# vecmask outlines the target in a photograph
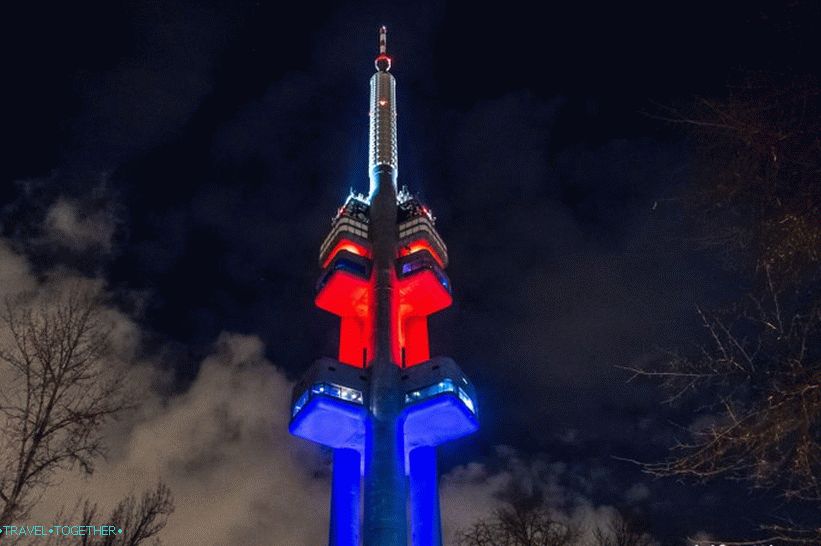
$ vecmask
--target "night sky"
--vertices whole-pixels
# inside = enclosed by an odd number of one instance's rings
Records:
[[[151,2],[25,3],[6,14],[4,148],[2,171],[2,243],[39,283],[59,273],[103,280],[112,301],[139,333],[135,357],[154,371],[155,421],[194,396],[227,335],[255,342],[282,382],[282,393],[317,357],[336,354],[337,319],[312,307],[317,253],[332,216],[350,190],[366,191],[368,85],[379,25],[387,24],[399,102],[399,181],[431,206],[449,250],[455,305],[430,320],[432,353],[452,356],[478,387],[482,417],[481,432],[440,449],[442,470],[454,488],[478,467],[489,485],[494,475],[525,475],[569,512],[575,502],[639,513],[662,543],[676,537],[741,533],[778,510],[766,496],[726,482],[698,485],[651,479],[625,459],[658,460],[687,416],[660,405],[661,395],[651,383],[631,382],[620,367],[651,362],[665,349],[695,343],[700,334],[695,306],[719,304],[733,293],[734,282],[715,257],[695,247],[680,198],[691,182],[690,149],[682,132],[649,116],[661,105],[681,104],[696,95],[720,97],[739,70],[807,71],[817,60],[819,9],[806,4],[757,2],[549,3],[381,3]],[[287,413],[288,398],[258,396],[254,415]],[[302,544],[256,530],[247,522],[243,544]],[[170,477],[181,516],[196,494],[187,490],[185,478]],[[326,517],[327,472],[314,471],[318,517]],[[277,533],[276,506],[258,514]],[[284,485],[268,495],[291,496]]]

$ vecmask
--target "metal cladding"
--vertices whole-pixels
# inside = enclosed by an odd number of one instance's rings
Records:
[[[391,60],[386,51],[386,29],[383,25],[380,30],[380,52],[375,61],[377,71],[370,80],[369,166],[370,187],[369,194],[371,200],[376,192],[376,186],[380,181],[377,173],[389,170],[391,174],[389,179],[395,194],[397,190],[396,183],[398,172],[396,96],[395,89],[395,78],[390,74]]]
[[[310,367],[292,392],[290,433],[334,449],[334,461],[329,538],[331,546],[407,546],[409,536],[413,546],[441,546],[441,536],[435,447],[478,430],[476,391],[456,363],[449,358],[429,356],[427,317],[452,304],[451,284],[444,270],[448,263],[447,248],[435,228],[435,219],[428,208],[405,190],[397,191],[397,170],[395,84],[386,45],[386,28],[379,29],[379,53],[375,62],[377,71],[371,80],[369,196],[351,194],[333,219],[330,232],[321,245],[319,260],[322,270],[316,288],[315,305],[340,317],[339,352],[336,359],[322,358]]]
[[[370,142],[369,159],[370,157],[369,170],[373,184],[375,178],[373,174],[378,166],[388,166],[394,171],[393,184],[398,173],[397,150],[397,118],[395,92],[395,78],[388,72],[378,72],[372,76],[370,84],[371,92],[370,127],[369,134]],[[371,197],[373,194],[373,186],[371,186]]]

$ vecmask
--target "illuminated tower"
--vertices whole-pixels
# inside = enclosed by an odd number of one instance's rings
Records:
[[[332,546],[407,546],[409,535],[414,546],[441,546],[441,537],[435,447],[478,430],[475,390],[455,362],[447,357],[429,357],[427,316],[452,304],[450,281],[444,272],[448,259],[446,246],[435,229],[432,212],[405,190],[397,191],[398,158],[395,83],[386,49],[386,28],[379,29],[379,54],[375,60],[376,72],[370,80],[369,195],[351,194],[334,217],[330,232],[320,247],[319,262],[323,269],[316,287],[315,305],[340,317],[340,339],[337,359],[323,358],[314,363],[294,389],[290,433],[334,449],[329,540]]]

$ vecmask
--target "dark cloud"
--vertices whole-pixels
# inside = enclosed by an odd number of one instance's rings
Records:
[[[227,45],[228,37],[233,30],[237,14],[205,4],[145,2],[127,5],[118,31],[130,37],[115,67],[99,71],[85,70],[75,75],[75,87],[79,104],[77,114],[71,122],[64,156],[66,164],[83,171],[92,169],[111,170],[134,156],[174,139],[212,89],[216,58]]]

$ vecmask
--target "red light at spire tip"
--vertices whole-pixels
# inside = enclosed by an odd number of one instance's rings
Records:
[[[379,54],[375,61],[376,70],[383,72],[389,71],[391,67],[391,59],[386,52],[386,39],[387,29],[384,25],[380,27],[379,34]]]

